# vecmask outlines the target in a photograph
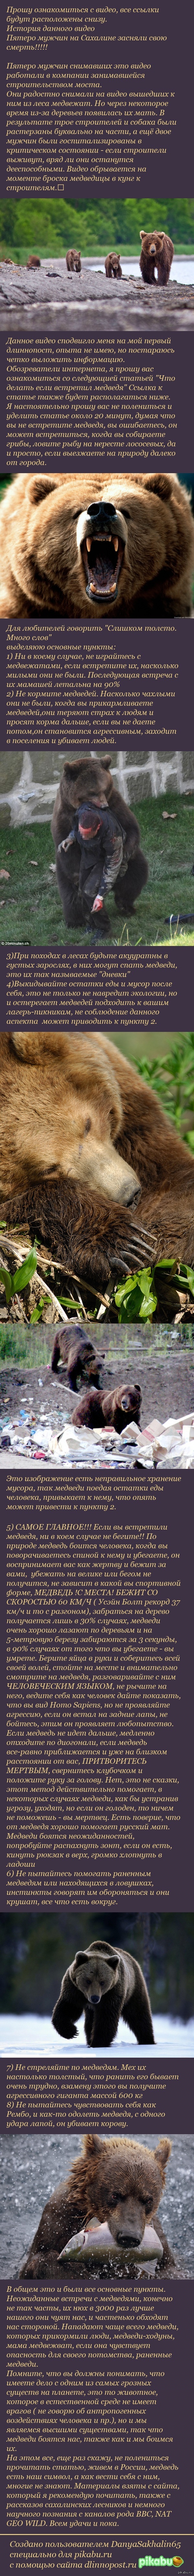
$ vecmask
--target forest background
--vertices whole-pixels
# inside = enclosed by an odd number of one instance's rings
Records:
[[[126,256],[140,258],[140,230],[165,230],[173,241],[175,253],[192,255],[194,248],[194,200],[170,199],[159,202],[154,200],[137,198],[128,200],[106,199],[86,200],[44,199],[0,200],[0,259],[7,254],[22,265],[33,251],[42,258],[64,256],[71,244],[80,249],[82,257],[99,255],[104,258],[109,248],[119,249]]]

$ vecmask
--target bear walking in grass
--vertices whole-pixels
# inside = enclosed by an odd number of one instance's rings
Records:
[[[140,268],[142,277],[145,284],[152,285],[156,282],[164,287],[168,284],[174,249],[174,245],[168,236],[164,233],[155,232],[151,234],[141,231],[140,236],[142,246],[140,260]],[[155,272],[157,268],[157,281],[155,281]]]
[[[56,2277],[58,2263],[72,2236],[96,2222],[101,2226],[106,2222],[114,2248],[129,2250],[141,2247],[145,2228],[154,2224],[165,2182],[166,2168],[171,2151],[170,2139],[163,2137],[154,2149],[122,2135],[105,2137],[88,2134],[85,2138],[82,2152],[76,2159],[67,2183],[61,2183],[46,2204],[29,2252],[23,2263],[20,2278],[37,2278]],[[163,2251],[162,2269],[166,2271],[174,2268],[173,2257],[157,2215],[157,2236]]]
[[[107,2049],[116,2035],[120,2014],[141,2045],[154,2045],[154,2036],[150,2003],[144,1977],[138,1962],[132,1955],[118,1949],[103,1940],[94,1940],[87,1950],[76,1954],[74,1961],[63,1977],[59,1997],[52,2015],[53,2024],[59,2034],[69,2040],[75,2037],[77,2022],[84,2010],[86,2039],[90,2047]]]

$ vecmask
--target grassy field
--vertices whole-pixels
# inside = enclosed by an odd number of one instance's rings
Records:
[[[175,251],[184,254],[193,252],[194,236],[194,200],[177,198],[158,201],[138,198],[127,200],[106,199],[105,195],[94,200],[42,199],[0,200],[0,255],[6,254],[23,263],[34,250],[41,257],[64,255],[68,246],[72,243],[81,249],[82,257],[99,254],[105,256],[109,246],[122,249],[123,253],[140,258],[140,229],[165,229],[174,243]]]
[[[178,914],[193,912],[193,922],[182,935],[190,944],[194,939],[194,804],[193,798],[180,798],[169,792],[165,799],[145,799],[141,810],[139,804],[135,809],[142,834],[142,845],[149,864],[149,882],[138,903],[133,920],[116,913],[113,896],[108,899],[112,939],[135,945],[140,941],[144,944],[169,941],[171,935],[167,917],[172,913],[178,921]],[[62,912],[55,874],[50,872],[54,865],[54,848],[49,823],[15,827],[7,825],[0,829],[0,902],[1,916],[0,935],[2,944],[28,939],[33,945],[68,944],[85,944],[85,932],[67,931]],[[7,883],[1,874],[4,869],[7,873]]]

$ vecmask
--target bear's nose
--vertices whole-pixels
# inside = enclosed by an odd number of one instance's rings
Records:
[[[117,515],[115,504],[101,502],[97,504],[93,503],[89,506],[87,513],[87,520],[89,520],[91,528],[95,534],[97,533],[101,534],[106,533],[107,529],[111,530],[112,523],[116,523]]]

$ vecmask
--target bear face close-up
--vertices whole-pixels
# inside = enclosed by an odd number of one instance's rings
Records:
[[[173,258],[174,244],[167,235],[156,231],[152,234],[141,231],[140,236],[142,246],[140,260],[140,268],[142,277],[145,284],[154,284],[156,274],[156,282],[160,285],[166,286],[168,282]]]
[[[194,562],[194,528],[190,498],[176,473],[160,473],[76,475],[23,473],[14,477],[2,501],[0,511],[0,617],[85,617],[120,616],[134,618],[140,615],[174,617],[191,615]]]
[[[2,1219],[28,1223],[33,1243],[37,1232],[67,1272],[101,1286],[147,1260],[175,1259],[194,1264],[194,1164],[193,1155],[161,1108],[156,1094],[112,1041],[98,1033],[62,1032],[0,1034],[1,1096],[0,1185]]]
[[[171,2151],[170,2139],[163,2137],[154,2149],[147,2145],[122,2135],[104,2138],[87,2133],[81,2154],[76,2159],[67,2183],[62,2182],[46,2204],[29,2252],[23,2263],[20,2278],[41,2278],[56,2274],[58,2261],[75,2230],[89,2227],[94,2220],[100,2225],[107,2221],[113,2244],[119,2248],[141,2247],[145,2228],[155,2221],[166,2178],[166,2169]],[[169,2268],[170,2250],[160,2224],[157,2220],[157,2233],[163,2248],[163,2268]]]

